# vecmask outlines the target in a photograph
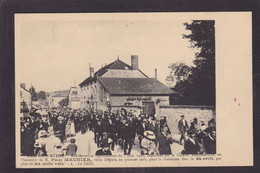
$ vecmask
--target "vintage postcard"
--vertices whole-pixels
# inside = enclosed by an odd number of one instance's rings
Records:
[[[84,168],[107,167],[152,167],[209,166],[253,166],[252,87],[252,12],[216,12],[176,13],[172,12],[164,13],[150,13],[39,13],[15,14],[15,61],[16,113],[15,118],[16,126],[16,168]]]

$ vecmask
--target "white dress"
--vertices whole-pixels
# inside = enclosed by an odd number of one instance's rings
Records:
[[[71,125],[70,129],[71,131],[70,132],[73,137],[76,133],[75,130],[75,125],[73,121],[71,121]]]

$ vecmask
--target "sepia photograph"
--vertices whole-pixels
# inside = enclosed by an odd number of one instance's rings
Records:
[[[185,156],[190,162],[195,156],[196,164],[202,158],[196,158],[202,156],[206,160],[221,160],[221,154],[218,145],[223,140],[219,138],[217,127],[219,126],[216,95],[217,91],[216,46],[217,18],[202,15],[197,17],[187,13],[180,14],[170,13],[116,13],[112,14],[92,13],[80,14],[15,14],[15,20],[16,120],[16,149],[17,167],[74,167],[91,166],[106,167],[108,162],[115,166],[125,166],[127,161],[136,165],[140,161],[150,162],[148,166],[164,165],[156,161],[165,161],[167,166],[169,161],[181,162],[186,161]],[[243,106],[239,96],[232,96],[231,104],[235,104],[238,108]],[[72,163],[83,159],[83,163]],[[29,162],[35,162],[32,166]]]

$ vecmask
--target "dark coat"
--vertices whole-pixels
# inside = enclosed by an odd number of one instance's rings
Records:
[[[73,144],[75,145],[69,144],[66,150],[66,155],[72,156],[76,156],[77,149],[77,145]]]
[[[164,154],[164,155],[168,154],[172,154],[171,149],[170,143],[171,144],[173,143],[173,139],[167,137],[161,132],[157,135],[157,139],[159,143],[159,151],[160,155]]]
[[[191,141],[189,138],[184,144],[184,150],[182,154],[197,154],[199,153],[201,148],[200,147],[197,141],[195,139],[195,143],[191,142]]]
[[[182,120],[179,120],[178,124],[178,128],[181,133],[185,133],[189,128],[188,124],[186,120],[183,121],[185,121],[184,125]]]
[[[139,135],[143,136],[144,130],[145,132],[147,128],[147,124],[146,123],[145,127],[143,127],[142,123],[140,124],[139,125],[136,132],[137,132],[137,135]]]
[[[216,154],[216,140],[211,138],[208,136],[206,137],[205,137],[203,141],[205,150],[207,154]]]
[[[121,130],[121,139],[123,139],[127,141],[132,141],[132,137],[130,133],[131,129],[132,131],[131,126],[127,125],[129,126],[123,126]]]
[[[97,150],[95,154],[96,155],[112,155],[111,151],[109,150],[105,152],[101,149],[99,150]]]

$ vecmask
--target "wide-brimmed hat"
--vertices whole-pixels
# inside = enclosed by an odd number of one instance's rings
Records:
[[[47,135],[47,132],[44,130],[40,130],[38,133],[38,137],[42,137]]]
[[[56,119],[60,120],[64,120],[64,117],[60,116]]]
[[[145,131],[144,134],[144,136],[149,139],[152,140],[156,139],[156,137],[154,133],[154,132],[147,130],[149,131]]]

